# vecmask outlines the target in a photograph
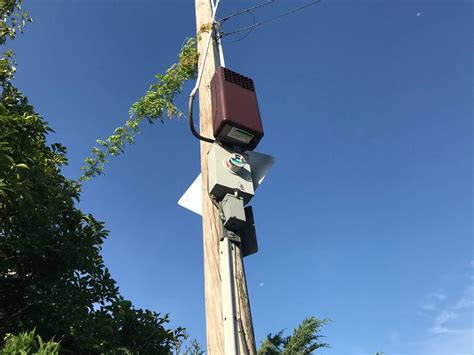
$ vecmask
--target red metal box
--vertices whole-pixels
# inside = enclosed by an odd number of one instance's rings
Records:
[[[229,145],[239,146],[247,150],[253,150],[262,138],[264,134],[257,101],[253,80],[223,67],[217,68],[211,81],[212,114],[213,118],[213,132],[216,140]]]

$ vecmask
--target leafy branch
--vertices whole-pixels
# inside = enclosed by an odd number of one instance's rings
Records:
[[[17,33],[18,32],[22,33],[26,23],[32,21],[30,17],[26,11],[22,11],[21,4],[22,0],[0,0],[0,45],[4,45],[8,39],[14,39]]]
[[[195,78],[197,73],[198,55],[195,38],[190,38],[184,44],[179,54],[178,62],[170,67],[164,75],[156,74],[157,83],[151,85],[145,95],[132,105],[129,112],[129,117],[124,126],[116,128],[113,134],[104,140],[99,140],[95,141],[101,146],[92,148],[92,156],[85,159],[86,165],[81,168],[83,174],[80,180],[85,181],[102,174],[106,163],[109,156],[117,156],[124,153],[125,145],[134,143],[136,137],[139,133],[139,126],[143,119],[147,119],[150,124],[154,124],[158,119],[163,123],[166,115],[169,119],[180,117],[182,114],[173,102],[176,96],[181,93],[185,81]]]
[[[0,45],[5,45],[8,39],[13,40],[18,32],[22,33],[26,23],[32,21],[27,12],[22,10],[21,5],[21,1],[15,0],[0,0]],[[10,49],[0,56],[0,82],[4,82],[12,79],[16,70],[13,51]]]
[[[266,339],[263,340],[258,351],[258,355],[293,355],[291,354],[308,355],[313,354],[313,352],[320,348],[330,347],[328,344],[321,341],[324,336],[319,333],[322,327],[330,321],[327,319],[319,319],[315,317],[310,317],[305,319],[304,319],[298,327],[294,329],[293,334],[286,337],[283,335],[284,331],[283,330],[276,334],[277,335],[268,334]]]
[[[31,330],[33,331],[27,332],[23,332],[17,335],[10,334],[6,334],[4,341],[4,347],[0,350],[0,354],[4,355],[11,354],[26,354],[49,355],[55,355],[59,354],[60,344],[53,339],[47,342],[44,342],[40,335],[36,335],[36,329]]]

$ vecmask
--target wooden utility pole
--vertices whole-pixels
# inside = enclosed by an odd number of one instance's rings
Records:
[[[223,304],[221,293],[220,254],[219,245],[221,231],[220,227],[221,223],[218,210],[214,205],[208,194],[208,152],[211,147],[210,143],[201,141],[200,145],[203,198],[202,206],[204,265],[206,321],[207,343],[207,355],[225,355],[224,336]],[[235,290],[237,309],[237,314],[239,354],[256,355],[254,336],[243,263],[239,248],[233,242],[234,248],[235,263],[234,276]],[[213,39],[208,50],[199,90],[199,101],[200,135],[213,138],[210,82],[216,68],[219,64],[219,55],[216,43]],[[197,31],[197,48],[200,55],[199,69],[205,56],[206,41],[210,33],[213,9],[212,0],[195,0]]]
[[[235,284],[238,303],[237,307],[238,311],[239,325],[239,340],[240,354],[257,355],[251,312],[250,304],[247,287],[244,265],[240,249],[237,245],[236,249],[235,276],[236,280]]]
[[[219,212],[210,199],[208,193],[208,158],[207,154],[212,144],[201,141],[200,145],[202,182],[203,192],[202,218],[203,232],[204,266],[205,298],[206,327],[207,341],[207,354],[212,355],[225,354],[222,321],[222,305],[220,287],[220,258],[219,254],[220,226]],[[211,100],[209,84],[218,62],[217,57],[217,49],[213,40],[207,52],[206,64],[203,70],[201,83],[199,89],[199,102],[200,134],[207,137],[213,137]],[[195,0],[197,31],[197,48],[200,55],[198,68],[200,68],[204,55],[206,44],[206,36],[210,34],[202,31],[212,20],[212,6],[209,0]]]

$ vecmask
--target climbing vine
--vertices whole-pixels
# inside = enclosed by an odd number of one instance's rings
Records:
[[[156,75],[157,83],[152,84],[146,94],[132,105],[129,112],[129,117],[124,126],[116,128],[113,134],[104,140],[97,140],[99,147],[92,148],[92,156],[85,159],[86,165],[81,168],[83,174],[80,180],[85,181],[91,178],[102,174],[106,163],[109,156],[117,156],[124,153],[124,149],[127,144],[132,144],[139,131],[139,125],[145,118],[151,125],[159,119],[162,123],[166,117],[171,118],[179,118],[182,114],[173,102],[175,98],[182,90],[185,81],[195,78],[197,73],[198,55],[195,38],[190,38],[184,44],[179,54],[178,62],[170,67],[163,76],[160,74]]]

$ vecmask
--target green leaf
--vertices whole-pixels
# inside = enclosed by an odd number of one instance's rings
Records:
[[[25,169],[29,169],[29,168],[26,164],[22,163],[18,163],[20,164],[16,164],[15,163],[14,168]]]

